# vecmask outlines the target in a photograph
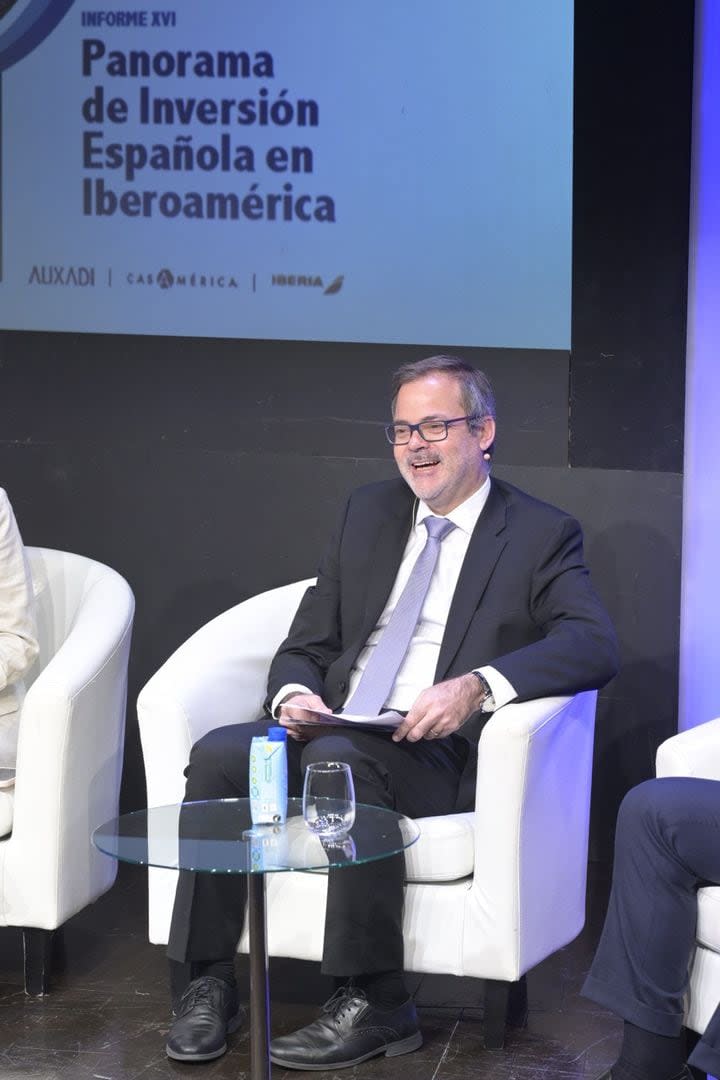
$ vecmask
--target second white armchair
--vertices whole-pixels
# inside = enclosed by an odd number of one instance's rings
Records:
[[[588,832],[596,693],[588,692],[569,698],[554,698],[509,705],[492,715],[480,738],[475,812],[419,820],[421,839],[406,852],[405,963],[407,971],[474,976],[486,980],[485,1042],[493,1048],[503,1045],[507,1009],[522,1016],[525,1006],[523,977],[528,970],[573,939],[584,925]],[[138,699],[138,715],[146,772],[149,807],[182,801],[185,769],[192,744],[213,727],[257,719],[261,714],[269,662],[285,634],[309,579],[260,594],[216,617],[182,645],[145,686]],[[320,874],[271,874],[268,881],[268,940],[270,954],[319,961],[322,951],[326,881]],[[152,942],[166,944],[176,881],[173,870],[149,871],[149,935]],[[248,951],[247,933],[239,948]]]

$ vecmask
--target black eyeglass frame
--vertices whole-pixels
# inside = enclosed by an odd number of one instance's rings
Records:
[[[435,442],[447,440],[449,425],[464,421],[468,422],[480,420],[479,414],[472,414],[446,420],[441,418],[425,420],[415,424],[403,423],[398,424],[392,423],[385,426],[384,430],[389,443],[393,445],[406,445],[410,441],[415,430],[425,442]],[[431,425],[437,425],[444,424],[444,433],[436,437],[429,437],[423,434],[422,428]],[[394,438],[396,426],[408,430],[408,438],[399,442]]]

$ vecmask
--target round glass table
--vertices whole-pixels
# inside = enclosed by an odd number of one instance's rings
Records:
[[[121,861],[143,865],[210,873],[239,873],[248,875],[248,914],[250,986],[250,1047],[252,1080],[267,1080],[270,1074],[269,1046],[270,1034],[265,889],[266,872],[324,872],[394,856],[413,844],[419,837],[419,830],[414,821],[390,810],[358,803],[353,829],[337,838],[320,838],[309,830],[302,816],[302,799],[289,799],[287,821],[283,824],[252,826],[249,798],[240,798],[168,805],[125,814],[95,829],[92,839],[97,849]]]

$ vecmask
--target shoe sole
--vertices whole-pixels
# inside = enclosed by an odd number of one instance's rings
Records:
[[[167,1057],[173,1060],[189,1062],[200,1062],[213,1060],[222,1056],[227,1052],[227,1042],[224,1042],[221,1048],[206,1054],[185,1054],[175,1051],[167,1043],[165,1049]],[[226,1029],[226,1034],[233,1034],[241,1025],[246,1012],[242,1009],[228,1022]]]
[[[312,1064],[299,1061],[295,1062],[275,1056],[271,1050],[270,1057],[271,1062],[282,1067],[307,1071],[326,1071],[351,1067],[361,1063],[373,1057],[383,1054],[388,1057],[400,1056],[418,1049],[423,1043],[422,1033],[419,1031],[408,1037],[378,1048],[351,1060]]]

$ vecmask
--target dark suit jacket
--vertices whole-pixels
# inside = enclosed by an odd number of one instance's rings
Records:
[[[581,528],[574,518],[493,477],[489,497],[472,535],[454,594],[435,672],[428,674],[428,685],[459,675],[483,665],[492,665],[512,683],[520,700],[597,688],[605,684],[617,671],[617,645],[611,623],[591,585],[583,557]],[[267,706],[285,683],[300,683],[320,695],[330,708],[339,708],[346,696],[351,668],[379,617],[394,582],[412,524],[415,498],[403,480],[399,478],[359,488],[350,496],[344,514],[322,560],[316,585],[306,592],[287,636],[270,667]]]

